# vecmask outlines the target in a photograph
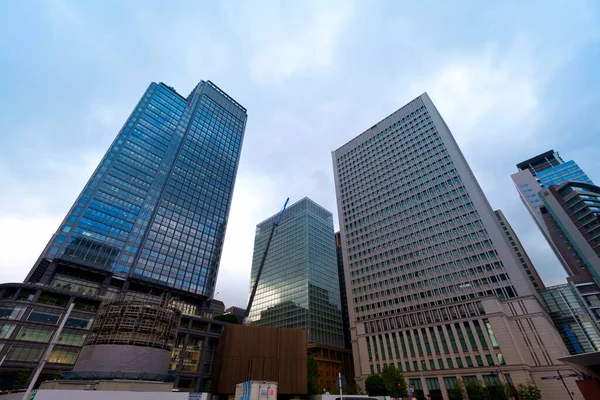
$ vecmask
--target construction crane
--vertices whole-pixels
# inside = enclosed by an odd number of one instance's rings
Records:
[[[265,263],[268,252],[275,230],[281,221],[290,198],[287,198],[281,211],[277,219],[273,223],[272,227],[266,246],[265,250],[258,268],[257,273],[254,284],[245,313],[243,321],[244,325],[250,323],[248,319],[249,314],[251,309],[263,268]]]

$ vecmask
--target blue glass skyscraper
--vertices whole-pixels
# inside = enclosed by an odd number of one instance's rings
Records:
[[[29,275],[26,281],[53,284],[56,279],[57,260],[107,272],[113,279],[136,280],[208,297],[213,295],[247,117],[246,109],[209,81],[201,81],[187,97],[183,97],[172,88],[162,83],[151,83],[87,183]]]

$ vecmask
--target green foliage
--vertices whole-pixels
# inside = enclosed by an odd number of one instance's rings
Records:
[[[485,388],[487,392],[487,399],[492,400],[507,400],[511,397],[511,392],[510,388],[507,384],[501,383],[495,384],[488,384]]]
[[[32,371],[28,369],[29,370],[23,370],[16,374],[12,389],[16,390],[17,389],[25,389],[29,383],[29,379]]]
[[[469,400],[486,400],[488,399],[487,395],[487,391],[485,387],[479,381],[475,380],[469,380],[465,385],[466,390]]]
[[[213,319],[225,322],[232,324],[239,324],[239,321],[237,316],[233,314],[229,313],[218,315],[213,318]]]
[[[205,388],[205,392],[210,393],[212,393],[212,380],[209,380],[206,384]]]
[[[369,396],[387,396],[388,394],[385,385],[384,381],[381,376],[377,375],[370,375],[365,381],[365,387],[366,391]]]
[[[309,355],[307,359],[308,379],[308,394],[313,395],[320,394],[320,391],[318,387],[318,383],[319,373],[318,366],[317,362],[312,355]]]
[[[401,398],[408,397],[408,393],[407,386],[406,382],[401,371],[392,364],[384,365],[382,372],[381,377],[384,382],[385,388],[389,396],[396,398]]]
[[[349,395],[358,395],[360,392],[360,388],[356,383],[352,382],[348,382],[346,389],[344,392],[344,394]]]
[[[518,395],[521,400],[542,400],[541,394],[541,390],[532,382],[527,382],[527,384],[519,384],[517,388]]]
[[[448,392],[449,400],[467,400],[467,395],[465,387],[461,380],[457,380],[457,381],[452,388],[448,390]]]

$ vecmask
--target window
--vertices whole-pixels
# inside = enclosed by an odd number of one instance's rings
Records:
[[[456,357],[456,361],[458,368],[464,368],[464,365],[461,358],[460,357]]]
[[[445,377],[443,378],[445,386],[447,390],[451,389],[455,388],[454,387],[458,382],[457,378],[455,377]]]
[[[501,383],[499,377],[495,375],[483,375],[483,379],[486,385],[494,385],[499,384]]]
[[[506,365],[505,359],[504,358],[502,354],[501,353],[497,353],[497,357],[500,364],[501,365]]]
[[[16,346],[12,346],[8,352],[6,356],[6,360],[19,361],[24,361],[35,362],[39,361],[44,349],[42,348],[37,348]]]
[[[493,346],[494,347],[499,347],[498,343],[496,339],[490,323],[488,319],[484,319],[483,322],[485,326]]]
[[[467,356],[465,357],[467,364],[468,367],[473,367],[473,363],[471,358],[470,356]]]
[[[58,340],[58,344],[76,346],[83,346],[84,342],[85,342],[86,336],[85,334],[77,333],[62,333]]]
[[[15,328],[15,325],[9,324],[0,324],[0,339],[6,339],[10,338],[11,335]]]
[[[440,369],[444,369],[443,359],[438,359],[439,370]]]
[[[48,360],[49,363],[68,364],[74,364],[78,356],[79,352],[78,351],[64,350],[60,349],[56,349],[52,351]]]
[[[3,306],[5,307],[0,307],[0,319],[6,319],[19,320],[25,311],[26,307],[7,306]]]
[[[69,317],[65,325],[67,327],[81,329],[89,329],[90,326],[93,321],[93,318],[89,317]]]
[[[450,369],[453,369],[454,367],[452,358],[447,358],[446,361],[448,365],[449,370]]]
[[[476,362],[478,366],[484,366],[483,360],[481,356],[478,355],[474,358],[476,358]]]
[[[492,366],[495,365],[492,355],[488,354],[486,354],[486,360],[488,364],[488,365]]]
[[[17,340],[26,341],[36,342],[47,343],[49,342],[53,334],[53,330],[49,329],[36,328],[32,327],[23,327],[18,333],[16,338]]]
[[[55,325],[59,319],[61,314],[41,311],[37,310],[32,310],[27,319],[28,321],[48,324]]]

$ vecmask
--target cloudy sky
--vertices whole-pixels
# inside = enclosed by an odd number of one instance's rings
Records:
[[[0,283],[23,279],[150,81],[163,81],[186,96],[198,81],[210,79],[248,109],[249,116],[218,282],[218,297],[229,306],[246,304],[255,224],[279,210],[288,195],[293,202],[307,195],[336,214],[331,161],[331,152],[423,92],[428,92],[458,141],[493,207],[503,209],[547,285],[563,283],[565,274],[518,198],[510,178],[517,162],[553,148],[566,160],[575,159],[594,181],[600,181],[600,125],[598,121],[600,106],[600,20],[598,3],[571,0],[562,2],[472,1],[342,1],[338,2],[188,1],[29,1],[6,0],[0,3]]]

